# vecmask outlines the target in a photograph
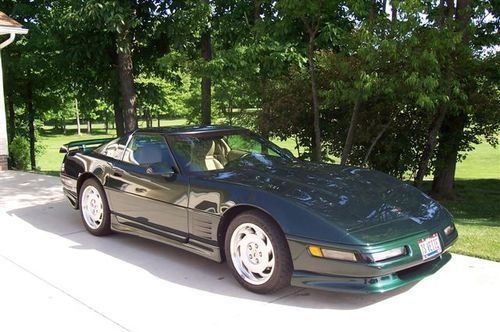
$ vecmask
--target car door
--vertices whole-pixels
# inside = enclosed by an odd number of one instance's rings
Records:
[[[122,159],[112,161],[110,174],[107,182],[109,190],[108,198],[112,211],[117,217],[119,222],[136,228],[181,241],[186,241],[188,230],[187,214],[188,192],[188,177],[183,175],[179,174],[170,150],[164,137],[159,134],[135,133],[132,137],[124,151]]]

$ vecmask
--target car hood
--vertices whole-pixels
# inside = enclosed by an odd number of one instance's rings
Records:
[[[215,180],[222,180],[247,185],[270,192],[306,209],[326,223],[331,224],[333,228],[342,230],[345,238],[343,242],[352,244],[354,239],[361,244],[373,244],[392,240],[435,228],[440,222],[449,223],[451,216],[441,205],[419,190],[386,174],[376,171],[362,168],[297,161],[292,163],[275,158],[258,155],[254,155],[229,165],[226,169],[213,175]],[[308,227],[308,221],[304,221],[304,227]],[[323,239],[328,241],[328,235]]]

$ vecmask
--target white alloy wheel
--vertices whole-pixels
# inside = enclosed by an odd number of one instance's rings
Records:
[[[97,230],[103,222],[104,213],[103,202],[100,194],[97,188],[89,184],[84,190],[82,194],[81,201],[81,207],[84,221],[90,229]]]
[[[265,233],[263,229],[251,223],[243,223],[236,228],[231,237],[230,244],[231,261],[236,271],[243,280],[253,285],[261,285],[267,282],[272,276],[275,269],[275,256],[273,246],[269,236]]]

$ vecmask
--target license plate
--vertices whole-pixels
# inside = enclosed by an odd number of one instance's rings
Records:
[[[442,252],[442,249],[440,244],[439,237],[437,233],[434,233],[434,234],[427,238],[419,240],[418,242],[419,246],[422,256],[423,260],[433,257],[437,255]]]

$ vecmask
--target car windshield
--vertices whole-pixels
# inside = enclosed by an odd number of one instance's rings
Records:
[[[221,170],[228,168],[240,161],[247,158],[252,158],[265,164],[277,159],[288,162],[295,160],[291,153],[260,137],[250,133],[230,132],[228,133],[206,133],[195,135],[172,135],[167,138],[170,146],[180,167],[187,172],[199,172]]]

